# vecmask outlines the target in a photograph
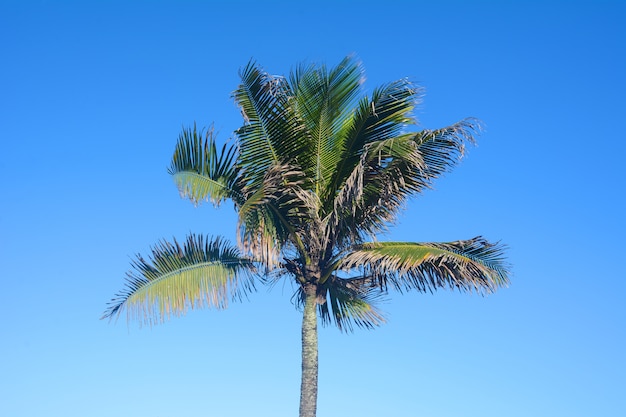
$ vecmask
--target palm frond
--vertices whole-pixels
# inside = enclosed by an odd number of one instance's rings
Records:
[[[333,210],[329,217],[326,235],[333,242],[343,246],[360,242],[364,235],[372,236],[381,231],[394,219],[402,205],[409,195],[420,191],[425,185],[422,176],[415,174],[424,168],[424,163],[411,134],[406,134],[367,144],[359,162],[336,195],[333,204]]]
[[[464,152],[466,143],[475,143],[474,137],[480,129],[480,123],[474,119],[467,119],[447,127],[436,130],[426,130],[413,134],[404,134],[396,137],[379,140],[365,145],[359,163],[354,166],[353,171],[336,195],[329,227],[334,228],[335,240],[355,243],[364,235],[374,236],[395,220],[397,214],[410,196],[418,194],[432,187],[433,181],[452,168],[461,158]]]
[[[239,141],[240,151],[238,162],[239,167],[246,170],[246,178],[249,184],[259,184],[268,168],[273,165],[291,161],[301,154],[308,144],[306,132],[290,106],[287,81],[284,77],[271,75],[262,70],[255,62],[251,61],[241,72],[241,84],[233,94],[235,101],[241,109],[245,124],[236,132]]]
[[[343,222],[348,225],[352,224],[357,225],[361,234],[372,236],[384,230],[387,226],[395,221],[397,215],[409,197],[420,192],[429,185],[422,173],[425,168],[425,163],[410,135],[402,135],[395,138],[378,141],[369,145],[363,159],[363,175],[361,196],[354,203],[357,207]],[[347,227],[339,233],[355,233]]]
[[[362,279],[344,279],[333,275],[318,287],[317,301],[318,305],[318,312],[322,325],[334,324],[341,332],[353,332],[354,326],[365,329],[372,329],[386,323],[384,315],[376,306],[377,301],[381,300],[385,294],[379,287],[372,285],[370,281]],[[298,292],[297,303],[298,307],[302,307],[304,303],[304,291],[300,288]]]
[[[172,175],[182,197],[190,199],[194,204],[198,204],[202,201],[209,200],[215,205],[219,205],[225,198],[241,199],[240,193],[237,189],[237,172],[235,168],[235,162],[237,155],[237,147],[225,144],[218,152],[213,127],[206,132],[198,131],[195,125],[192,129],[184,129],[179,137],[168,172]]]
[[[499,287],[508,285],[509,267],[503,256],[505,246],[490,243],[480,236],[469,240],[444,243],[378,242],[358,245],[342,259],[337,269],[348,270],[360,269],[384,290],[390,284],[397,290],[416,290],[422,292],[432,292],[439,288],[448,288],[471,292],[492,293]]]
[[[334,175],[326,193],[328,205],[327,209],[331,210],[332,199],[357,167],[363,154],[367,151],[367,145],[395,138],[403,134],[408,126],[416,123],[415,119],[411,114],[414,108],[421,100],[422,90],[407,80],[402,79],[374,90],[371,98],[365,97],[360,100],[351,120],[343,125],[342,130],[339,134],[341,140],[337,141],[335,151],[340,157],[334,171]]]
[[[316,214],[319,204],[315,195],[303,189],[302,186],[307,180],[306,174],[296,167],[286,164],[272,166],[266,173],[261,184],[255,187],[256,191],[247,197],[246,201],[239,209],[239,227],[240,245],[255,257],[267,266],[271,268],[277,265],[278,253],[284,244],[290,242],[298,246],[301,252],[305,250],[301,242],[302,233]]]
[[[351,57],[345,57],[336,68],[329,70],[324,66],[317,67],[311,66],[301,66],[290,74],[290,86],[294,110],[306,127],[311,141],[309,154],[299,156],[299,163],[309,175],[313,182],[316,195],[320,194],[320,190],[325,188],[341,156],[336,150],[336,143],[338,139],[338,134],[351,116],[351,105],[361,91],[360,86],[363,81],[363,73],[360,63]]]
[[[421,174],[430,186],[432,181],[448,171],[459,162],[465,151],[466,143],[475,144],[475,138],[482,129],[481,121],[473,118],[467,118],[456,123],[450,126],[434,130],[424,130],[414,135],[414,140],[423,159],[425,167]]]
[[[124,309],[128,318],[150,323],[161,322],[173,315],[180,316],[190,309],[205,307],[225,308],[231,299],[237,299],[254,289],[252,278],[254,271],[254,264],[248,259],[240,256],[238,250],[220,238],[206,239],[202,236],[190,235],[182,246],[175,239],[172,243],[165,241],[159,242],[152,250],[152,257],[146,260],[139,254],[132,264],[132,269],[127,275],[126,287],[111,300],[103,318],[111,318],[119,316]]]

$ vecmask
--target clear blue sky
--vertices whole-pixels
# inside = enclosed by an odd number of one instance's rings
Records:
[[[166,170],[181,125],[214,123],[224,141],[242,120],[229,95],[238,83],[238,71],[252,56],[271,73],[283,74],[300,61],[336,64],[344,56],[355,52],[367,70],[366,89],[406,76],[425,86],[427,94],[418,114],[424,128],[442,127],[469,115],[482,119],[488,128],[460,166],[436,184],[436,188],[411,202],[386,240],[448,241],[481,235],[507,243],[514,273],[511,286],[490,297],[452,293],[393,295],[384,307],[390,323],[376,330],[345,335],[333,328],[321,329],[319,416],[470,417],[614,417],[626,415],[626,352],[625,192],[626,2],[401,1],[289,2],[112,1],[0,1],[0,336],[0,415],[8,417],[166,417],[235,416],[284,417],[297,415],[300,371],[300,315],[290,302],[291,286],[264,289],[224,311],[201,310],[152,328],[98,320],[112,295],[122,288],[131,257],[162,238],[183,237],[190,231],[234,237],[236,219],[228,205],[217,211],[208,205],[197,208],[180,198]]]

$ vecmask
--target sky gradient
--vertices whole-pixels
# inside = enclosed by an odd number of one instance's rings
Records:
[[[151,328],[99,320],[109,299],[121,289],[133,255],[146,253],[160,238],[183,238],[190,232],[235,238],[236,215],[228,204],[216,211],[209,203],[196,208],[180,197],[166,170],[182,125],[214,126],[225,141],[243,120],[230,95],[238,83],[238,70],[253,58],[272,74],[285,74],[300,61],[335,65],[348,53],[361,59],[367,75],[364,94],[383,84],[406,76],[426,89],[425,100],[416,113],[424,128],[444,127],[470,115],[483,121],[486,129],[458,167],[435,184],[435,189],[411,200],[385,240],[448,241],[479,236],[506,243],[513,270],[511,286],[487,297],[449,292],[394,294],[383,307],[389,322],[377,330],[343,334],[333,328],[320,328],[319,416],[476,417],[616,417],[626,415],[626,273],[623,268],[626,231],[624,193],[626,141],[620,124],[626,117],[626,3],[617,1],[560,2],[366,1],[311,2],[181,1],[90,2],[0,1],[0,144],[0,282],[0,416],[110,417],[293,416],[297,414],[300,378],[300,314],[290,302],[294,289],[287,283],[264,289],[222,311],[202,310]]]

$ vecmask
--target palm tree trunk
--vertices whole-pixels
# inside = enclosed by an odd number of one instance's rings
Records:
[[[315,417],[316,413],[318,382],[318,344],[316,302],[316,288],[314,284],[309,284],[304,287],[306,296],[304,307],[302,327],[302,376],[301,387],[300,410],[299,417]]]

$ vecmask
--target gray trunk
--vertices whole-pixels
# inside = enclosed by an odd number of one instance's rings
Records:
[[[318,382],[318,345],[316,301],[316,287],[312,284],[308,284],[305,288],[306,295],[303,315],[302,330],[302,376],[300,406],[300,417],[315,417],[316,413]]]

